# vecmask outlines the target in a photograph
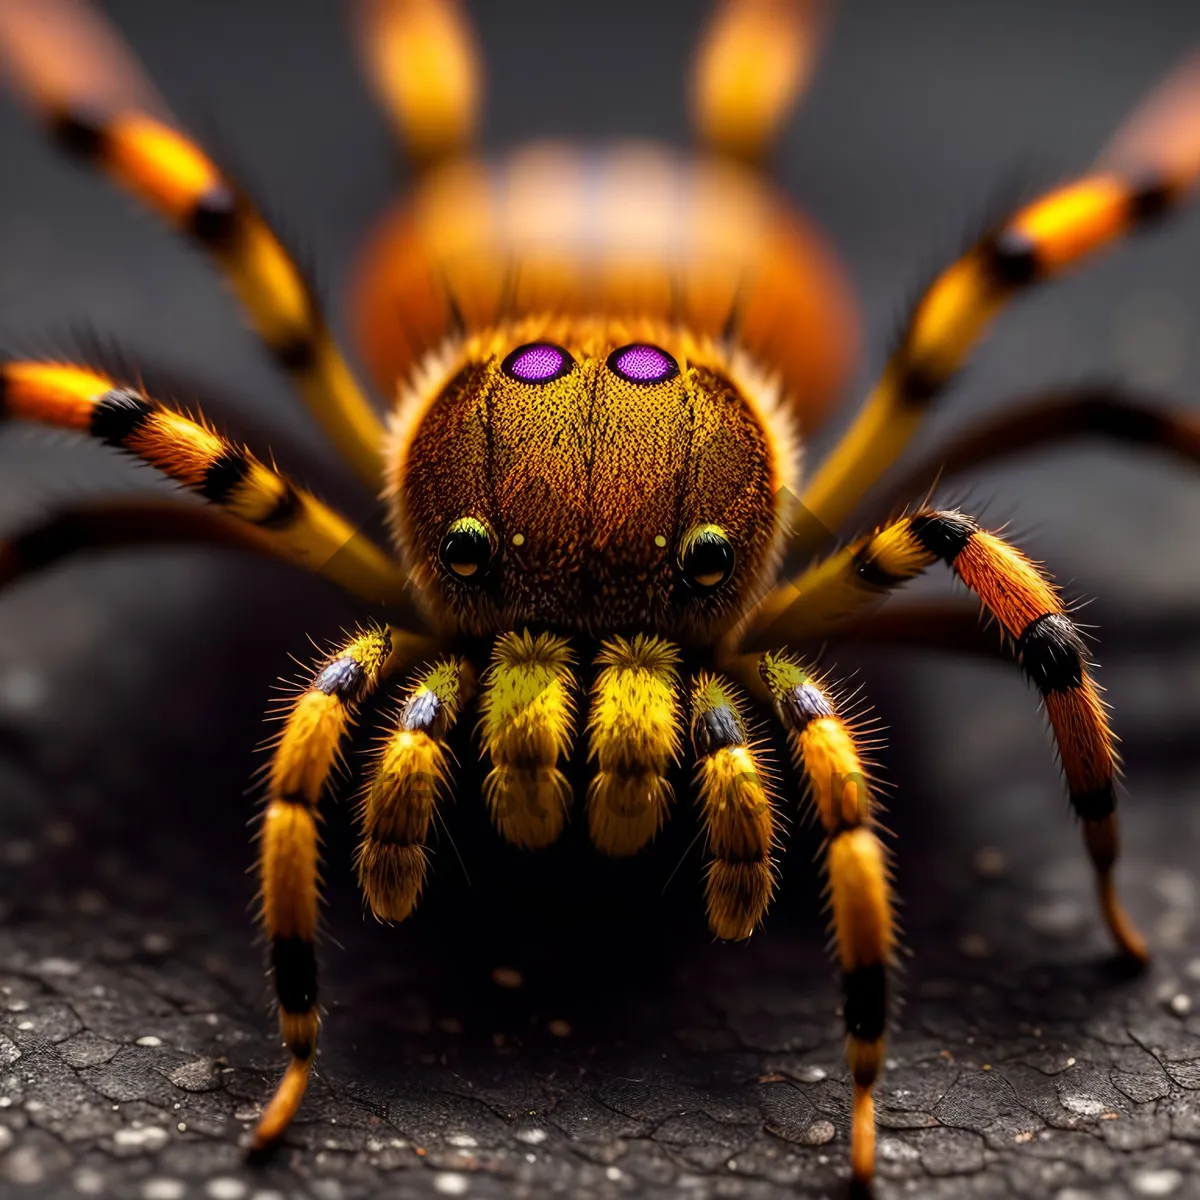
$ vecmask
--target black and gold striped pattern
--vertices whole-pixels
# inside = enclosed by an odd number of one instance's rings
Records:
[[[317,825],[319,799],[339,758],[341,743],[358,707],[395,663],[400,647],[389,631],[374,627],[360,632],[324,663],[290,706],[270,764],[267,804],[259,830],[259,865],[261,920],[269,941],[271,968],[278,1000],[281,1031],[291,1057],[286,1073],[254,1132],[254,1144],[261,1148],[275,1142],[290,1122],[304,1094],[315,1050],[319,1022],[315,943],[318,915],[319,837]]]
[[[805,489],[800,502],[814,519],[806,525],[836,531],[867,491],[891,465],[1002,310],[1024,291],[1054,278],[1117,241],[1160,220],[1190,194],[1200,173],[1200,88],[1195,87],[1196,61],[1189,61],[1132,115],[1115,145],[1122,153],[1109,155],[1093,172],[1042,195],[982,238],[931,282],[912,310],[881,376],[855,421]]]
[[[764,916],[774,893],[776,883],[773,853],[777,835],[775,806],[769,782],[764,776],[762,756],[749,737],[742,713],[742,701],[735,688],[719,675],[700,674],[694,681],[690,693],[691,735],[696,758],[696,783],[709,858],[705,891],[709,929],[716,937],[732,940],[748,939]]]
[[[412,913],[423,889],[428,866],[428,836],[438,803],[447,788],[448,754],[444,740],[473,687],[473,672],[465,659],[445,659],[424,670],[408,690],[364,794],[361,810],[362,834],[356,857],[358,880],[371,912],[381,921],[402,921]]]
[[[948,564],[1011,638],[1020,662],[1042,696],[1058,748],[1073,807],[1083,822],[1085,839],[1095,867],[1104,916],[1119,947],[1133,958],[1146,959],[1145,944],[1116,899],[1112,876],[1117,847],[1114,782],[1117,766],[1114,739],[1098,688],[1086,668],[1084,642],[1053,584],[1023,553],[961,512],[922,510],[881,527],[772,593],[763,603],[745,640],[747,648],[764,648],[800,639],[836,619],[845,620],[887,591],[911,579],[939,560]]]
[[[827,835],[825,848],[831,913],[842,976],[847,1061],[853,1074],[852,1169],[855,1180],[870,1181],[874,1168],[874,1109],[872,1089],[882,1066],[887,1015],[887,969],[894,953],[895,935],[887,856],[874,828],[872,782],[853,726],[839,715],[832,697],[800,663],[784,654],[767,653],[760,661],[759,671],[787,737],[797,767],[803,771],[816,812]]]
[[[31,361],[0,362],[0,415],[79,431],[135,456],[252,527],[288,558],[372,603],[398,603],[404,595],[407,580],[400,566],[348,521],[243,448],[233,444],[202,422],[166,407],[100,373],[72,365]]]
[[[0,74],[35,108],[56,143],[74,157],[103,172],[206,251],[229,282],[270,353],[287,372],[336,447],[374,489],[380,479],[383,432],[381,421],[336,347],[310,283],[254,204],[201,147],[179,129],[132,53],[95,7],[81,0],[38,0],[37,5],[0,5]]]

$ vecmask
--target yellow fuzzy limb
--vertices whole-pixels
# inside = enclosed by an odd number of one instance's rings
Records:
[[[325,662],[304,692],[292,704],[276,746],[268,776],[268,800],[259,831],[260,918],[271,947],[271,960],[282,1035],[292,1060],[253,1135],[254,1147],[263,1148],[281,1136],[301,1103],[315,1050],[318,1027],[315,940],[318,911],[319,838],[317,828],[317,803],[338,758],[340,744],[357,707],[404,653],[404,636],[375,628],[360,632]]]
[[[760,673],[784,728],[797,765],[803,768],[819,818],[829,837],[826,846],[830,905],[843,982],[847,1061],[854,1080],[852,1127],[852,1169],[855,1180],[868,1184],[874,1173],[874,1107],[872,1090],[882,1064],[887,1011],[887,971],[896,943],[886,854],[871,824],[871,782],[853,731],[839,715],[832,700],[801,664],[783,654],[770,653],[760,660]]]
[[[670,763],[678,759],[681,747],[681,712],[678,694],[678,650],[660,638],[638,634],[632,640],[616,637],[605,643],[595,661],[602,667],[593,686],[588,723],[590,741],[589,758],[597,762],[597,772],[589,788],[587,813],[591,841],[604,853],[615,856],[631,855],[650,842],[662,826],[673,793],[664,775]]]
[[[425,167],[469,151],[478,129],[482,88],[479,56],[470,24],[457,0],[357,0],[354,6],[361,54],[372,85],[413,161]]]
[[[692,93],[693,122],[705,147],[751,163],[761,159],[808,82],[819,48],[827,3],[823,0],[720,0],[698,49],[693,70]]]
[[[209,427],[95,371],[67,364],[36,361],[0,361],[0,416],[44,424],[87,434],[152,466],[256,531],[256,540],[272,545],[281,556],[337,584],[369,603],[404,603],[408,577],[398,563],[343,517],[275,469]]]
[[[554,842],[561,834],[571,794],[570,786],[558,765],[570,752],[574,728],[574,683],[568,642],[547,633],[536,634],[509,632],[498,638],[484,682],[480,706],[483,745],[494,767],[484,782],[484,795],[497,830],[512,844],[526,848],[541,848]]]
[[[775,840],[775,817],[772,796],[762,776],[760,758],[749,742],[736,689],[719,676],[701,675],[694,683],[691,695],[691,735],[697,758],[696,779],[710,860],[706,877],[706,900],[709,928],[715,936],[733,941],[748,938],[765,914],[774,893],[775,880],[772,850]]]
[[[908,443],[1001,312],[1019,295],[1058,276],[1180,205],[1194,189],[1200,173],[1200,57],[1193,55],[1135,111],[1097,167],[1089,174],[1053,190],[1019,210],[938,275],[911,312],[896,347],[857,418],[806,487],[800,501],[810,517],[804,529],[836,530]]]
[[[376,919],[401,922],[413,912],[423,888],[427,869],[427,837],[440,795],[444,792],[448,774],[444,738],[457,717],[473,686],[469,664],[463,659],[444,659],[421,674],[409,688],[392,732],[383,748],[365,794],[361,811],[363,832],[356,859],[359,884]]]
[[[242,190],[177,125],[119,36],[85,0],[0,1],[0,64],[6,77],[43,118],[61,147],[107,175],[208,253],[231,285],[263,343],[286,371],[333,443],[372,488],[379,485],[384,430],[377,412],[358,384],[332,337],[311,286],[269,225]]]

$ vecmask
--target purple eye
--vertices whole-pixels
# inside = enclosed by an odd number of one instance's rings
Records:
[[[677,362],[663,350],[649,344],[633,344],[618,349],[609,356],[608,365],[610,370],[621,378],[636,384],[653,384],[667,380],[678,374]]]
[[[504,373],[520,382],[534,384],[545,384],[568,374],[575,365],[571,357],[563,348],[549,343],[530,343],[516,348],[504,360],[501,367]]]

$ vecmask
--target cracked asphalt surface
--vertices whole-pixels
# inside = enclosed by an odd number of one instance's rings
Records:
[[[350,879],[352,786],[327,806],[328,939],[322,951],[325,1021],[319,1074],[282,1154],[250,1169],[237,1146],[282,1066],[252,927],[248,795],[265,701],[288,659],[355,618],[341,599],[283,567],[200,550],[91,556],[11,590],[0,610],[0,1195],[239,1198],[840,1196],[849,1144],[836,986],[823,946],[815,834],[797,817],[769,924],[748,946],[712,946],[704,930],[695,830],[685,799],[653,853],[628,865],[597,862],[576,822],[552,855],[524,856],[496,843],[481,812],[473,751],[461,744],[460,785],[419,918],[393,930],[363,919]],[[1127,765],[1121,885],[1156,954],[1150,973],[1131,979],[1112,961],[1032,694],[1002,665],[858,648],[827,654],[842,676],[856,670],[890,732],[884,757],[907,950],[879,1111],[880,1197],[1200,1196],[1200,764],[1194,752],[1200,704],[1200,563],[1188,540],[1200,523],[1200,491],[1186,473],[1147,456],[1092,449],[987,472],[968,496],[1086,596]],[[1133,101],[1200,32],[1194,5],[1087,2],[970,5],[847,3],[814,93],[780,149],[780,178],[835,236],[863,296],[870,346],[884,345],[900,302],[1022,163],[1039,183],[1085,164]],[[260,359],[204,265],[103,187],[56,162],[8,104],[0,108],[0,329],[18,346],[82,320],[229,398],[220,415],[267,429],[284,465],[313,480],[323,452],[283,386]],[[180,109],[214,130],[315,258],[335,295],[360,232],[392,187],[384,133],[355,77],[333,5],[230,6],[110,4]],[[1200,222],[1194,215],[1034,300],[1006,321],[924,441],[1026,388],[1104,372],[1197,402]],[[474,8],[492,69],[491,145],[539,133],[684,135],[679,83],[700,5],[553,6],[528,1]],[[36,430],[0,434],[0,522],[11,529],[55,498],[158,485],[101,450]],[[321,490],[366,516],[343,476],[327,475]]]

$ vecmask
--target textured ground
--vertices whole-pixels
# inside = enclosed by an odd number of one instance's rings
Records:
[[[811,834],[798,826],[770,925],[744,948],[708,944],[686,805],[654,854],[630,866],[597,863],[574,828],[552,857],[511,854],[487,834],[468,773],[449,819],[462,864],[444,841],[421,919],[395,931],[365,921],[347,880],[353,835],[345,805],[330,805],[326,1022],[320,1075],[283,1154],[248,1170],[237,1146],[279,1070],[259,952],[250,942],[246,788],[264,700],[288,657],[354,617],[336,598],[280,567],[191,552],[84,561],[5,595],[0,615],[0,1195],[137,1197],[574,1196],[777,1197],[839,1195],[848,1137],[835,982],[823,952]],[[1127,979],[1111,962],[1032,696],[1003,666],[850,654],[891,733],[892,821],[909,950],[888,1070],[880,1089],[880,1196],[1200,1196],[1200,972],[1200,765],[1194,750],[1200,705],[1200,564],[1189,539],[1200,523],[1200,488],[1160,463],[1095,450],[989,474],[972,495],[1088,595],[1128,766],[1123,887],[1157,954],[1149,975]],[[956,4],[848,4],[823,76],[781,154],[781,176],[837,236],[865,299],[871,344],[882,345],[902,297],[1022,163],[1040,180],[1085,163],[1130,102],[1200,31],[1193,5],[1109,3]],[[359,229],[384,200],[389,179],[382,131],[355,83],[331,5],[260,3],[228,17],[183,0],[171,5],[112,3],[179,104],[205,115],[337,283]],[[20,339],[82,319],[233,394],[254,422],[285,427],[280,458],[305,474],[315,443],[283,389],[241,334],[205,268],[103,189],[53,161],[7,105],[0,112],[6,186],[0,201],[0,328]],[[551,6],[476,6],[494,70],[493,143],[538,132],[683,134],[677,90],[696,6]],[[1026,386],[1103,371],[1200,398],[1196,217],[1028,305],[1005,324],[939,429]],[[147,481],[101,453],[17,429],[0,437],[0,517],[8,528],[51,498]]]

